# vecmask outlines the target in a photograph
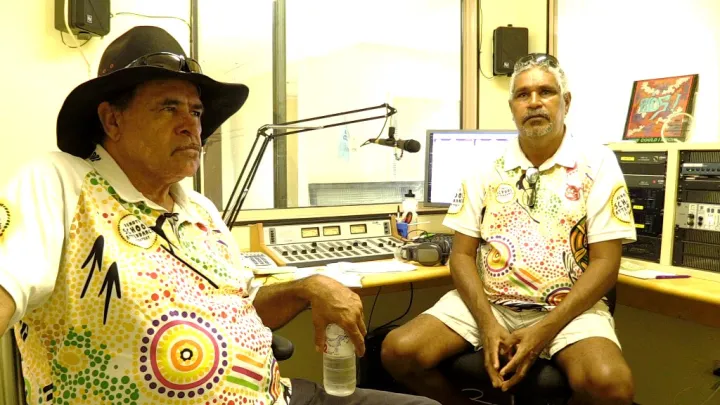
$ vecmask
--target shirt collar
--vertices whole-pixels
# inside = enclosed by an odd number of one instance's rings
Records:
[[[137,203],[142,202],[152,209],[162,212],[167,212],[166,209],[151,201],[136,189],[130,181],[127,176],[110,154],[101,146],[101,145],[97,145],[95,150],[87,160],[102,177],[110,184],[121,199],[131,203]],[[182,184],[178,182],[172,185],[170,189],[170,193],[175,203],[175,209],[172,211],[178,211],[182,214],[189,216],[188,220],[192,222],[205,222],[195,209],[194,204],[191,204],[187,193]]]
[[[539,166],[538,170],[542,171],[550,169],[557,164],[569,168],[575,167],[576,163],[576,154],[574,151],[574,136],[570,133],[566,131],[560,146],[554,155]],[[527,158],[520,147],[519,136],[510,143],[504,155],[504,171],[510,171],[520,167],[523,171],[534,166]]]

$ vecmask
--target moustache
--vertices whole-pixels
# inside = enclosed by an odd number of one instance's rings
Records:
[[[547,113],[541,112],[532,112],[534,113],[529,113],[524,116],[523,119],[523,123],[533,118],[543,118],[549,121],[550,119],[549,115]]]
[[[175,149],[175,152],[180,152],[186,150],[194,150],[200,153],[202,152],[202,148],[200,145],[196,144],[192,144],[180,147],[179,147]]]

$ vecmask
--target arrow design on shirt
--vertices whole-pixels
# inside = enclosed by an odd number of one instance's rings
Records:
[[[82,266],[82,270],[92,261],[91,267],[86,281],[83,289],[81,293],[81,298],[84,298],[88,288],[91,280],[96,269],[100,272],[102,268],[102,262],[104,247],[104,237],[101,235],[97,237],[89,254]]]
[[[113,287],[115,290],[116,298],[120,299],[122,295],[121,294],[120,281],[118,267],[115,261],[110,267],[107,273],[100,292],[98,295],[99,296],[106,292],[105,301],[103,323],[105,325],[107,320],[107,316],[113,291]]]

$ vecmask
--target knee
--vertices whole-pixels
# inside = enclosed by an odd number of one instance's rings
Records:
[[[625,365],[600,364],[594,367],[590,370],[575,376],[569,376],[569,381],[573,391],[589,398],[592,398],[595,402],[603,404],[623,404],[632,405],[634,396],[634,385],[631,370]]]
[[[391,372],[405,374],[410,373],[414,370],[425,370],[435,366],[427,359],[423,355],[417,342],[410,333],[405,333],[401,327],[390,332],[386,337],[383,342],[381,350],[381,359],[384,366]]]

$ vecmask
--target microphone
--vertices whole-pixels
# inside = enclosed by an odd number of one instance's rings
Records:
[[[421,147],[420,143],[415,140],[403,140],[392,138],[386,138],[384,139],[369,139],[367,143],[372,143],[385,146],[395,147],[407,152],[411,153],[415,153],[420,151]]]

